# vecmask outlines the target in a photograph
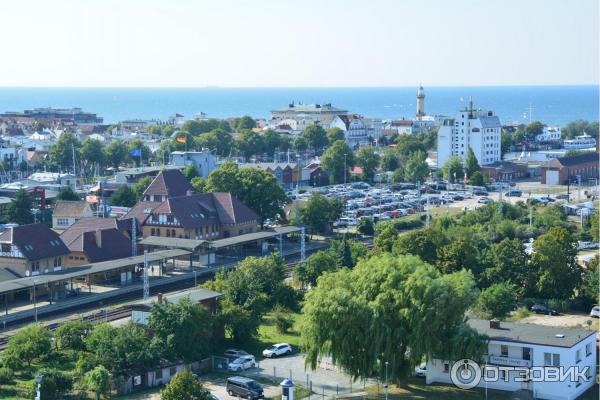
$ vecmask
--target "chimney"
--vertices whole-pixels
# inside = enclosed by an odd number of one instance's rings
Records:
[[[500,329],[500,321],[497,319],[493,319],[489,321],[489,325],[490,329]]]
[[[194,193],[194,191],[189,189],[186,191],[186,196],[192,196]]]
[[[162,304],[163,300],[163,295],[162,293],[158,293],[157,298],[157,302],[160,304]]]
[[[98,248],[102,248],[102,233],[100,229],[96,229],[95,234],[95,239],[96,245]]]

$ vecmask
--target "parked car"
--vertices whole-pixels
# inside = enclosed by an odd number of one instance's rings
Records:
[[[546,306],[541,304],[536,304],[531,307],[531,311],[536,313],[537,314],[555,315],[555,316],[560,314],[557,311]]]
[[[555,196],[557,198],[555,199],[564,200],[568,200],[569,198],[569,194],[563,193],[564,194],[559,194]]]
[[[415,376],[418,377],[426,377],[426,372],[427,372],[425,363],[422,363],[422,364],[415,368]]]
[[[265,357],[270,358],[274,358],[282,355],[291,354],[292,352],[292,346],[287,343],[280,343],[271,346],[263,351],[262,354]]]
[[[600,306],[594,306],[590,312],[590,317],[596,318],[600,318]]]
[[[578,250],[591,249],[595,249],[599,247],[598,243],[586,241],[578,241]]]
[[[256,365],[255,357],[251,355],[246,355],[238,358],[228,364],[228,371],[234,371],[239,372],[250,368],[254,368]]]
[[[488,195],[488,191],[483,189],[474,189],[472,193],[477,196],[486,196]]]
[[[248,353],[242,350],[236,349],[229,349],[225,351],[224,354],[226,357],[235,359],[240,357],[243,356],[249,355]]]
[[[478,199],[478,203],[482,204],[486,204],[490,202],[491,200],[487,197],[481,197]]]
[[[226,388],[228,394],[233,397],[240,397],[245,398],[250,400],[254,400],[264,398],[264,392],[262,386],[254,380],[243,377],[235,376],[227,379]]]
[[[522,191],[517,189],[512,189],[507,192],[504,194],[508,197],[521,197],[522,195]]]

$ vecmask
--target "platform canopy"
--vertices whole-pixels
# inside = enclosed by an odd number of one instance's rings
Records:
[[[139,241],[139,244],[144,245],[165,247],[172,248],[183,249],[191,251],[194,251],[206,243],[208,241],[202,240],[169,237],[149,236]]]
[[[62,271],[21,278],[0,282],[0,294],[23,290],[37,286],[42,286],[50,283],[64,281],[90,275],[107,272],[120,269],[129,266],[143,264],[144,260],[144,255],[135,256],[89,264],[75,267],[69,267]],[[188,250],[178,249],[165,250],[148,253],[147,258],[148,262],[155,262],[183,256],[191,254]]]
[[[285,226],[283,227],[277,227],[272,230],[264,231],[260,231],[252,233],[231,237],[208,242],[207,246],[208,248],[217,250],[223,248],[247,243],[279,236],[301,231],[302,228],[294,226]]]

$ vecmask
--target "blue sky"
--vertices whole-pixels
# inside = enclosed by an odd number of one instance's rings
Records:
[[[0,4],[0,35],[3,39],[0,67],[0,86],[194,87],[213,86],[240,87],[393,86],[414,86],[420,82],[428,86],[580,84],[598,84],[599,55],[598,0],[243,0],[3,0]]]

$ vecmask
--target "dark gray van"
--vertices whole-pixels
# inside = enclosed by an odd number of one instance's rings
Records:
[[[234,376],[227,379],[226,387],[227,393],[231,396],[237,396],[248,399],[252,400],[264,398],[263,389],[261,385],[255,381],[251,379],[243,377],[238,376]]]

